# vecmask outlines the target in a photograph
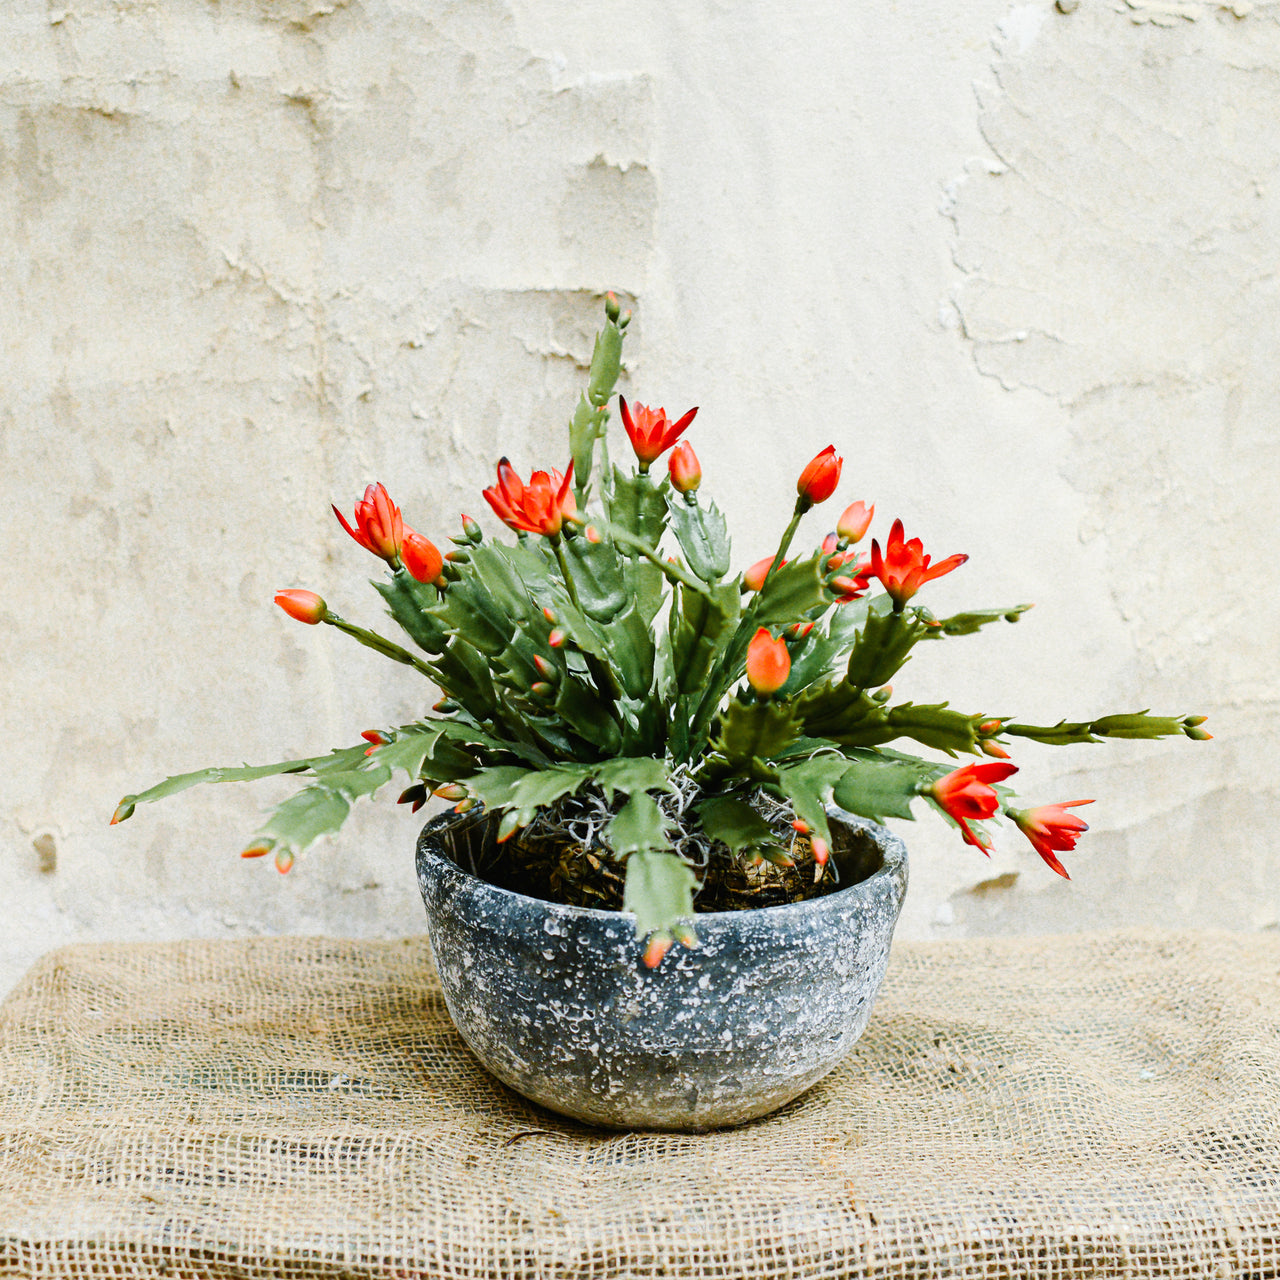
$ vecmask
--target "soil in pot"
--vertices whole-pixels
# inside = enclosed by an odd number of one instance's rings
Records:
[[[811,900],[859,883],[880,868],[880,850],[863,832],[840,826],[833,829],[831,856],[825,867],[818,867],[809,837],[793,829],[793,809],[758,790],[750,800],[774,834],[774,848],[754,858],[734,855],[727,845],[704,832],[693,819],[692,807],[703,795],[689,786],[659,800],[673,824],[673,848],[696,869],[700,884],[694,898],[694,912],[706,913],[755,909]],[[500,887],[549,902],[621,912],[626,860],[617,858],[602,837],[612,812],[603,795],[591,791],[566,798],[539,813],[534,821],[500,846],[488,839],[472,872]]]

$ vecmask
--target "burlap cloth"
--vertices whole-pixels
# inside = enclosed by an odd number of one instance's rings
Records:
[[[505,1091],[476,1066],[451,1027],[422,940],[387,943],[295,939],[72,947],[42,960],[0,1009],[0,1275],[506,1277],[698,1276],[1271,1277],[1280,1273],[1280,936],[1124,934],[894,946],[887,982],[864,1038],[838,1071],[776,1117],[710,1136],[611,1133],[564,1122]]]

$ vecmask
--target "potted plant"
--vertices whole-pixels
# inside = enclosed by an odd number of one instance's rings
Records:
[[[407,644],[345,620],[312,591],[284,589],[274,599],[296,621],[329,625],[426,677],[444,694],[419,722],[365,731],[362,742],[316,757],[179,775],[120,802],[113,824],[147,803],[199,783],[299,773],[305,785],[271,814],[242,856],[272,856],[281,873],[318,837],[338,831],[353,801],[406,774],[401,800],[416,812],[432,793],[453,804],[422,831],[417,859],[433,946],[453,1020],[486,1067],[539,1103],[602,1124],[702,1128],[772,1111],[831,1069],[861,1032],[881,977],[906,882],[906,850],[879,823],[925,802],[985,853],[990,819],[1009,818],[1055,873],[1087,824],[1075,813],[1088,799],[1022,809],[1015,803],[1007,745],[1018,737],[1054,744],[1179,735],[1204,740],[1203,718],[1125,714],[1045,726],[893,699],[890,683],[913,650],[1019,618],[1029,605],[936,617],[915,599],[923,586],[966,562],[958,553],[935,562],[898,521],[860,554],[875,509],[854,501],[816,545],[793,546],[804,515],[836,494],[843,461],[830,445],[799,471],[793,512],[773,555],[734,574],[723,515],[701,495],[701,466],[684,434],[695,418],[617,399],[634,465],[610,464],[606,431],[629,316],[609,294],[585,390],[571,418],[567,467],[522,477],[505,457],[484,497],[515,541],[493,540],[467,515],[447,554],[407,525],[382,484],[370,485],[344,529],[387,567],[376,587]],[[956,766],[900,749],[904,743],[979,761]]]

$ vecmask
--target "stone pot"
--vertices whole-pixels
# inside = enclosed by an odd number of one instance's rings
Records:
[[[542,1106],[589,1123],[613,1127],[697,1131],[749,1121],[785,1105],[833,1069],[863,1032],[886,967],[890,944],[907,883],[907,851],[900,840],[883,828],[844,812],[832,813],[833,855],[844,889],[800,904],[695,915],[699,948],[673,947],[656,971],[643,967],[632,915],[556,904],[499,888],[477,875],[496,858],[495,825],[484,814],[444,815],[427,823],[417,845],[417,866],[433,951],[451,1018],[476,1057],[498,1079]]]

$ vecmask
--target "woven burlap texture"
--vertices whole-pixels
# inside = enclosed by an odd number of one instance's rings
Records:
[[[186,1276],[568,1277],[1270,1277],[1280,1274],[1280,937],[1127,934],[897,945],[869,1029],[841,1068],[780,1114],[738,1129],[700,1136],[605,1132],[563,1121],[507,1092],[476,1065],[452,1028],[422,939],[390,943],[300,939],[77,946],[48,955],[0,1008],[0,1276]]]

